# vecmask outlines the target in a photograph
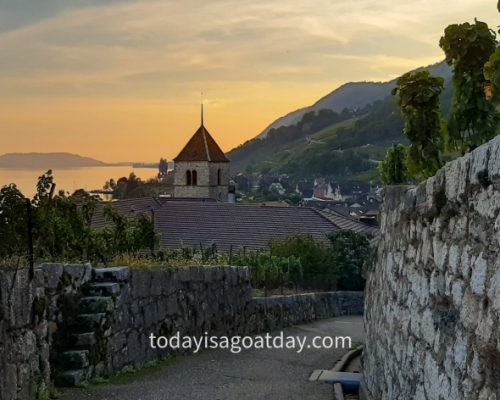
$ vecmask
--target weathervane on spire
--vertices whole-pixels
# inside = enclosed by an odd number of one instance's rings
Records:
[[[204,126],[204,117],[203,100],[203,92],[201,92],[201,126]]]

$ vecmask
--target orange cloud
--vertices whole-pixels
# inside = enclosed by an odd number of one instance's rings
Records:
[[[277,117],[312,103],[344,82],[364,80],[388,80],[410,69],[441,60],[442,53],[437,44],[444,27],[449,23],[480,18],[494,26],[495,5],[489,0],[466,0],[402,2],[387,0],[361,0],[354,3],[347,0],[255,0],[251,2],[189,0],[185,1],[131,0],[100,1],[84,8],[69,0],[63,9],[54,8],[42,15],[29,15],[30,10],[17,10],[18,14],[28,16],[11,29],[0,32],[0,125],[1,153],[16,151],[71,151],[110,161],[152,161],[162,157],[173,158],[197,127],[199,94],[203,90],[207,98],[207,125],[225,151],[256,135]]]

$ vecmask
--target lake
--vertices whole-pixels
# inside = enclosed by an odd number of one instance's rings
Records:
[[[56,184],[56,191],[62,190],[72,193],[76,190],[81,188],[86,190],[101,189],[107,180],[111,178],[116,180],[133,172],[142,179],[145,180],[155,177],[158,173],[158,169],[152,168],[135,168],[131,166],[100,166],[98,167],[91,167],[73,168],[53,170],[54,180]],[[15,183],[25,196],[32,197],[36,191],[36,184],[38,177],[46,171],[23,169],[0,169],[0,188],[11,183]]]

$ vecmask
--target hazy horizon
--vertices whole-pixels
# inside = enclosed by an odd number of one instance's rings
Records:
[[[150,0],[47,0],[43,2],[20,0],[10,3],[0,3],[0,134],[1,144],[0,153],[69,152],[111,163],[128,161],[151,162],[164,158],[173,159],[199,125],[200,91],[205,92],[205,119],[207,128],[226,152],[258,134],[275,119],[296,109],[310,105],[344,83],[352,81],[387,81],[415,68],[435,63],[444,58],[438,43],[445,27],[451,23],[472,22],[475,17],[488,23],[492,29],[498,25],[495,0],[477,0],[472,4],[467,0],[431,1],[360,0],[354,4],[346,0],[314,0],[307,2],[295,0],[213,1],[189,0],[182,2]]]

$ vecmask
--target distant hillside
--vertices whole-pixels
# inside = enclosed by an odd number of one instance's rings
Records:
[[[272,156],[252,160],[250,170],[260,173],[286,173],[300,179],[322,176],[338,180],[377,180],[376,168],[378,163],[385,155],[387,148],[396,143],[406,143],[406,139],[403,134],[403,122],[400,114],[392,98],[388,96],[384,101],[377,101],[373,103],[371,112],[361,117],[356,117],[330,126],[310,136],[282,146],[282,148],[273,152]]]
[[[287,149],[295,143],[300,143],[306,141],[313,134],[331,126],[336,126],[352,119],[360,117],[369,113],[370,107],[366,107],[357,111],[345,110],[340,114],[330,110],[322,110],[318,113],[312,111],[303,115],[302,119],[295,125],[279,127],[278,129],[272,128],[269,133],[265,138],[255,138],[250,140],[228,153],[228,156],[232,163],[231,167],[233,171],[238,172],[244,170],[250,165],[254,165],[263,161],[272,160],[277,153]]]
[[[236,173],[244,171],[251,171],[263,173],[287,173],[299,178],[310,178],[314,176],[326,176],[339,180],[374,180],[378,179],[377,164],[385,155],[387,148],[396,143],[407,143],[403,131],[403,120],[390,93],[395,81],[382,84],[373,83],[347,84],[334,96],[336,101],[342,97],[350,101],[347,93],[369,87],[372,95],[380,88],[388,91],[384,97],[360,108],[343,107],[340,113],[322,107],[319,111],[311,110],[301,115],[297,123],[277,128],[271,128],[265,137],[257,137],[248,141],[229,152],[228,157],[232,162],[232,171]],[[450,108],[453,92],[449,67],[439,64],[430,68],[432,72],[445,78],[445,89],[441,97],[442,111],[446,116]],[[326,107],[332,100],[330,94],[316,103]],[[353,102],[345,104],[352,106]]]
[[[108,164],[88,157],[83,157],[75,154],[67,153],[7,153],[9,154],[0,155],[0,168],[19,169],[47,169],[84,167],[105,166]]]
[[[351,109],[358,109],[372,103],[377,100],[381,100],[388,96],[395,85],[397,78],[388,82],[353,82],[344,84],[319,100],[311,106],[299,109],[279,118],[272,123],[262,132],[257,137],[261,138],[266,137],[268,132],[272,129],[296,124],[300,121],[304,114],[313,111],[317,112],[323,109],[329,109],[340,113],[344,108]],[[447,79],[451,78],[451,69],[444,61],[430,66],[417,69],[417,70],[428,69],[433,75],[441,76]]]

